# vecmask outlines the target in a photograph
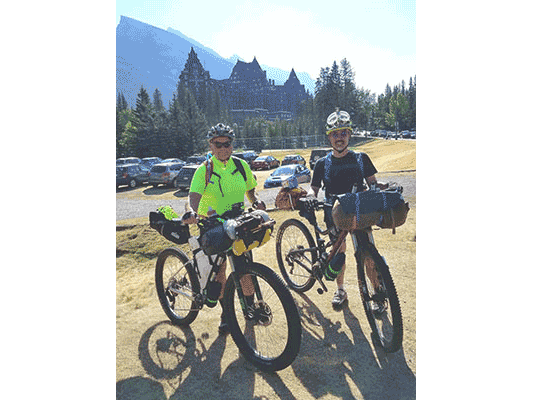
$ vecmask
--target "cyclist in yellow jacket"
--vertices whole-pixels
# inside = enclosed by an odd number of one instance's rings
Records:
[[[232,158],[234,133],[229,126],[219,123],[208,131],[207,138],[212,155],[211,159],[212,163],[203,163],[194,174],[189,192],[189,207],[195,213],[183,222],[188,223],[197,223],[199,217],[206,217],[215,213],[221,215],[232,208],[233,204],[244,202],[245,195],[255,208],[266,210],[266,204],[259,199],[255,192],[257,183],[248,164],[243,160]],[[222,288],[219,299],[222,299],[226,277],[225,273],[226,263],[224,262],[219,271],[216,280],[222,284]],[[228,327],[222,312],[219,332],[223,334],[228,332]],[[253,286],[244,279],[242,283],[246,296],[253,292]],[[211,174],[206,186],[206,173]],[[242,174],[235,171],[239,169],[244,170]],[[241,162],[241,166],[238,168],[236,164]],[[208,168],[213,168],[209,173]]]

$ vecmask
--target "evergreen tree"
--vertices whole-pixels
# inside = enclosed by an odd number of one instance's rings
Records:
[[[161,92],[156,88],[153,94],[153,98],[154,110],[159,113],[163,111],[164,109],[164,105],[163,105]]]
[[[191,92],[183,85],[180,84],[178,88],[178,97],[179,105],[183,113],[183,117],[180,122],[178,129],[182,131],[182,136],[185,141],[180,145],[188,156],[205,152],[207,148],[207,143],[205,139],[208,129],[208,125],[204,115],[200,112],[195,99]]]

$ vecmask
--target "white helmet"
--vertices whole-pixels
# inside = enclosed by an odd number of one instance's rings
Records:
[[[221,123],[218,123],[218,124],[214,126],[208,131],[207,136],[207,140],[209,141],[214,138],[217,137],[227,137],[233,140],[235,137],[235,135],[232,129],[228,126]]]

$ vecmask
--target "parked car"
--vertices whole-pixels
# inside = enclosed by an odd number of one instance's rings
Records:
[[[330,152],[333,150],[331,149],[314,149],[316,150],[312,150],[310,157],[309,164],[310,169],[314,169],[314,167],[319,159],[325,156]]]
[[[158,164],[171,163],[181,163],[185,164],[186,163],[182,160],[178,158],[169,158],[161,160]]]
[[[190,188],[191,181],[194,174],[199,167],[199,163],[194,165],[184,165],[178,174],[176,178],[176,187],[180,189],[187,190]]]
[[[136,157],[128,157],[124,158],[120,158],[116,160],[116,165],[135,164],[141,163],[141,159]]]
[[[416,139],[416,131],[411,131],[410,134],[410,138],[412,139]]]
[[[120,186],[125,185],[129,186],[130,188],[134,188],[141,184],[147,183],[149,179],[150,175],[150,170],[146,167],[140,164],[128,164],[124,165],[120,165],[116,166],[116,189]]]
[[[151,169],[148,183],[154,187],[156,187],[160,184],[164,184],[172,187],[177,188],[176,178],[179,172],[185,164],[182,162],[180,163],[162,163],[154,165]]]
[[[258,157],[253,161],[252,162],[250,166],[252,170],[268,169],[276,168],[280,166],[280,164],[279,160],[278,160],[272,156],[268,155],[269,156],[262,156]]]
[[[202,163],[202,162],[206,160],[206,156],[205,155],[203,156],[191,156],[186,159],[186,165],[198,165]]]
[[[272,174],[265,180],[264,187],[265,189],[275,187],[281,186],[283,181],[292,177],[295,177],[299,183],[305,183],[311,181],[311,174],[310,170],[306,167],[302,165],[296,164],[282,166],[273,171]]]
[[[151,168],[153,165],[158,164],[162,162],[162,159],[159,157],[147,157],[141,159],[141,164],[149,168]]]
[[[253,151],[245,151],[247,152],[243,152],[233,153],[234,156],[242,159],[248,162],[248,163],[251,167],[251,163],[259,156]]]
[[[299,164],[305,166],[306,164],[306,162],[304,158],[300,155],[287,155],[282,161],[281,165]]]

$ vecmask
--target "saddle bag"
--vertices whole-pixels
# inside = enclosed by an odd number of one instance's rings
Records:
[[[283,187],[278,193],[275,200],[275,205],[277,209],[284,210],[293,210],[297,209],[297,204],[299,199],[307,196],[307,191],[303,189],[298,187],[294,188],[287,187]]]

